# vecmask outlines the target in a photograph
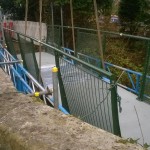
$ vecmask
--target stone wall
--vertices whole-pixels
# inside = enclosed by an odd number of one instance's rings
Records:
[[[131,144],[126,142],[122,142],[123,139],[83,122],[78,119],[74,117],[69,115],[65,115],[59,111],[49,107],[38,101],[37,99],[29,97],[21,93],[18,93],[13,86],[9,78],[0,70],[0,150],[61,150],[139,150],[143,149],[140,146]]]

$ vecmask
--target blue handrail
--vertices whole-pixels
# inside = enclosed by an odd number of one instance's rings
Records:
[[[126,73],[129,80],[129,83],[130,81],[132,87],[124,86],[126,85],[120,84],[118,82],[118,85],[129,91],[130,91],[138,95],[140,91],[140,82],[142,75],[142,73],[138,72],[125,68],[119,66],[106,62],[104,62],[106,70],[110,72],[111,72],[110,68],[115,68],[125,72]],[[92,56],[88,56],[84,54],[78,53],[77,56],[78,58],[82,59],[87,62],[89,63],[94,62],[93,64],[97,67],[99,68],[101,65],[101,61],[99,59],[91,57]],[[72,54],[74,54],[74,51],[68,48],[63,48],[63,51],[71,55]],[[71,64],[72,63],[74,64],[73,60],[69,60]],[[135,77],[135,81],[134,81],[132,76],[134,75]],[[65,60],[67,60],[68,61],[66,57]]]
[[[18,91],[23,93],[25,94],[29,93],[33,93],[35,92],[32,86],[29,81],[30,80],[32,80],[37,87],[41,90],[45,90],[27,71],[23,66],[17,63],[16,63],[12,65],[9,65],[9,75],[10,75],[12,80],[14,84],[14,85]],[[0,61],[8,61],[8,59],[7,57],[6,59],[5,54],[9,57],[9,61],[17,60],[9,53],[9,52],[1,47],[0,48]],[[59,110],[63,112],[65,114],[69,114],[63,107],[62,105],[59,105]],[[47,99],[48,101],[53,103],[53,98],[47,97]],[[5,68],[7,66],[8,68],[8,65],[1,65],[0,67]]]

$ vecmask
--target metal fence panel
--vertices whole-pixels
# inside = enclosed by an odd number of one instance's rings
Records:
[[[147,55],[145,63],[145,67],[144,71],[141,85],[141,89],[139,97],[140,99],[146,101],[150,102],[150,43],[148,40],[147,45]]]
[[[29,38],[23,37],[18,34],[18,37],[20,49],[21,55],[23,59],[23,62],[24,66],[34,78],[38,81],[39,81],[39,70],[37,62],[35,55],[34,44],[33,45],[33,40]]]
[[[15,50],[13,42],[9,31],[4,30],[5,41],[7,46],[7,50],[11,53],[9,54],[12,54],[13,57],[17,58],[17,54]]]
[[[113,108],[112,105],[116,105],[115,109],[119,109],[117,107],[117,99],[116,90],[111,90],[115,88],[115,86],[110,85],[111,81],[111,79],[109,82],[105,82],[102,78],[99,73],[94,71],[92,73],[91,68],[85,67],[85,65],[83,65],[76,61],[75,64],[74,64],[63,59],[65,58],[61,57],[59,59],[60,70],[61,76],[63,83],[67,100],[69,108],[71,114],[79,118],[88,123],[103,129],[107,131],[115,134],[120,135],[119,121],[114,119],[118,118],[118,110],[116,110],[116,114],[115,115],[112,111]],[[116,121],[116,124],[114,124],[114,121]]]
[[[57,26],[52,27],[54,26],[48,26],[47,29],[47,41],[46,41],[48,44],[58,48],[60,48],[61,42],[61,35],[60,28],[61,27]],[[53,54],[53,52],[54,54],[53,49],[46,47],[46,50],[51,53]]]

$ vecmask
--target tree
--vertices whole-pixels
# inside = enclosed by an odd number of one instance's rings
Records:
[[[89,28],[92,23],[87,21],[89,20],[93,20],[95,24],[94,17],[95,19],[94,14],[94,9],[93,0],[73,0],[74,17],[74,19],[75,25],[79,26],[83,25],[85,28],[85,26]],[[99,11],[99,15],[101,15],[110,16],[113,2],[113,0],[97,0],[98,9]],[[55,0],[55,4],[64,5],[65,5],[66,8],[67,3],[68,5],[70,0]],[[66,14],[70,13],[69,6],[69,4],[68,6],[68,10],[67,8],[68,13]],[[93,17],[93,19],[90,18]]]
[[[11,14],[12,18],[15,20],[24,20],[25,14],[25,2],[27,1],[23,0],[1,0],[0,3],[0,5],[3,9],[3,11],[6,16]],[[38,21],[37,12],[39,7],[38,7],[39,5],[38,3],[40,2],[36,1],[35,3],[35,0],[29,0],[29,5],[28,20],[33,21]]]
[[[4,0],[1,0],[0,2],[0,6],[3,8],[3,12],[7,17],[9,15],[10,16],[17,19],[19,18],[23,18],[24,17],[23,13],[24,9],[23,5],[19,4],[19,0],[6,0],[8,1]]]
[[[127,30],[129,30],[129,33],[132,34],[136,32],[141,23],[146,23],[150,22],[149,16],[150,18],[149,12],[148,12],[150,8],[150,4],[149,0],[121,0],[119,6],[118,14],[122,28],[122,31],[125,32]]]

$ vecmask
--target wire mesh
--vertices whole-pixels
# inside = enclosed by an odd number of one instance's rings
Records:
[[[47,42],[48,44],[53,46],[57,48],[60,48],[61,42],[61,37],[60,26],[48,26],[47,33]],[[50,49],[46,49],[51,52],[53,50]]]
[[[115,53],[113,54],[117,56],[124,55],[122,56],[126,55],[126,58],[128,54],[137,54],[142,51],[146,51],[146,44],[145,40],[141,40],[139,37],[139,39],[137,38],[125,36],[122,36],[121,32],[119,35],[119,33],[117,34],[109,32],[104,33],[105,35],[105,44],[104,44],[105,46],[106,54],[110,53],[112,56],[112,52]],[[120,52],[120,55],[117,53]]]
[[[38,81],[39,81],[39,70],[37,62],[35,55],[35,53],[33,41],[32,39],[25,37],[22,36],[18,34],[18,37],[20,49],[21,55],[23,59],[23,62],[24,66],[31,75]]]
[[[79,29],[78,28],[77,33],[76,48],[78,53],[80,53],[93,57],[97,58],[100,57],[99,48],[98,40],[98,36],[96,32],[96,31],[81,30]]]
[[[145,63],[145,67],[142,80],[141,89],[140,96],[139,96],[141,100],[147,101],[150,102],[150,44],[148,40],[147,45],[147,55]]]
[[[16,58],[17,58],[17,54],[15,50],[13,42],[9,31],[4,30],[4,34],[7,47],[7,49],[11,55],[15,57]]]
[[[150,103],[150,74],[148,71],[147,75],[146,80],[144,87],[145,86],[142,100],[147,101],[149,101]]]
[[[91,72],[87,66],[85,69],[85,66],[80,64],[81,63],[76,62],[75,65],[69,62],[68,62],[62,58],[59,59],[60,66],[60,70],[63,83],[65,90],[68,103],[70,112],[73,115],[79,118],[88,123],[112,133],[116,134],[114,131],[114,122],[113,117],[116,117],[117,119],[117,114],[113,116],[112,107],[112,95],[111,89],[112,87],[110,83],[103,81],[101,77],[98,72],[96,74],[95,71]],[[114,101],[115,105],[117,105],[117,101],[118,100]]]
[[[54,46],[58,48],[59,47],[60,47],[61,42],[60,38],[61,39],[60,35],[61,37],[60,26],[53,26],[55,27],[51,26],[48,26],[47,35],[47,43]]]

